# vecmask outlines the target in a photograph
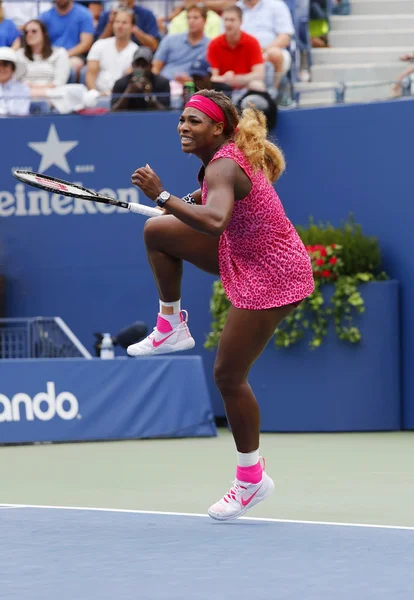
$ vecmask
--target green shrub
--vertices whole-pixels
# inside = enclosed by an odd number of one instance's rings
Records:
[[[285,348],[297,343],[310,334],[309,347],[315,349],[321,345],[327,333],[329,322],[333,321],[338,338],[345,342],[355,344],[361,341],[361,334],[354,321],[355,316],[364,312],[365,308],[359,286],[364,283],[388,278],[385,272],[381,271],[381,256],[378,238],[364,235],[361,226],[355,222],[352,215],[339,227],[335,227],[329,223],[315,223],[310,217],[308,226],[295,226],[311,257],[315,281],[315,290],[300,305],[275,331],[274,339],[276,347]],[[221,280],[213,282],[213,292],[210,303],[210,311],[213,318],[210,331],[204,345],[209,350],[217,347],[221,333],[225,324],[230,303],[224,291]],[[325,284],[334,284],[334,293],[327,303],[324,297],[323,288]],[[325,266],[316,267],[316,260],[322,257],[328,262]],[[338,259],[336,265],[330,265],[328,260],[334,256]]]

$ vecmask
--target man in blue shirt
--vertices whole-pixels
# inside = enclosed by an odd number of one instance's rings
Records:
[[[160,39],[160,35],[155,16],[151,10],[134,4],[134,0],[119,0],[119,8],[128,8],[134,12],[135,18],[135,25],[133,29],[131,39],[138,45],[148,47],[153,53],[157,49]],[[96,38],[103,39],[113,36],[113,22],[117,9],[105,12],[101,16],[96,31]]]
[[[88,9],[83,6],[73,2],[73,0],[55,0],[55,6],[40,15],[40,19],[46,24],[52,44],[53,46],[64,47],[68,52],[72,68],[75,72],[77,78],[80,70],[85,65],[85,58],[93,42],[94,27],[91,14]]]
[[[13,21],[9,19],[1,19],[2,14],[1,1],[0,2],[0,47],[11,47],[15,41],[15,40],[19,38],[20,34],[18,29]]]
[[[189,28],[188,33],[168,35],[163,38],[157,51],[154,57],[152,70],[154,74],[160,74],[164,77],[170,80],[174,80],[182,84],[192,79],[189,75],[190,68],[196,59],[205,58],[207,49],[210,39],[204,35],[204,31],[207,15],[207,11],[204,6],[194,5],[187,9],[188,24]]]

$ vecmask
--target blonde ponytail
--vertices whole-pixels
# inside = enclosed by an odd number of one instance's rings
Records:
[[[1,0],[0,1],[0,23],[3,22],[4,18],[4,9],[3,9]]]
[[[253,107],[244,109],[238,124],[235,139],[236,146],[243,152],[251,166],[256,170],[262,169],[269,182],[274,183],[281,176],[285,169],[285,160],[282,151],[274,144],[267,139],[267,134],[266,117],[262,112]]]
[[[254,107],[244,109],[240,118],[236,109],[229,98],[222,92],[218,92],[214,90],[201,90],[196,93],[210,99],[221,108],[225,116],[225,122],[224,135],[230,140],[234,141],[236,146],[241,150],[252,167],[254,171],[262,169],[270,183],[274,183],[282,174],[285,168],[285,160],[282,151],[274,144],[267,139],[267,133],[266,118],[263,112]]]

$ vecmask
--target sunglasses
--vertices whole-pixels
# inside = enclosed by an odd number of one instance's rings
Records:
[[[4,67],[13,66],[14,63],[11,61],[4,60],[0,60],[0,66]]]

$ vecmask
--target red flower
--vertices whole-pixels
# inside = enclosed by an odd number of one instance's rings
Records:
[[[331,272],[328,270],[324,270],[321,272],[321,276],[327,278],[331,276]]]
[[[332,257],[329,259],[329,263],[333,265],[337,263],[337,259],[336,257]]]
[[[336,248],[336,244],[331,244],[331,248]]]
[[[322,246],[320,249],[320,255],[322,256],[326,256],[327,254],[325,247]]]
[[[316,262],[316,265],[320,266],[324,265],[324,262],[326,262],[322,259],[318,259],[314,262]]]

